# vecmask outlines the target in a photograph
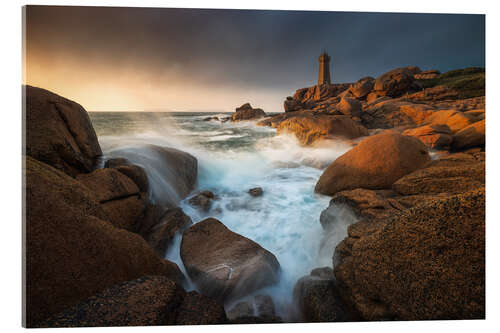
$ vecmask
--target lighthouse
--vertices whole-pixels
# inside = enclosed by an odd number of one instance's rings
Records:
[[[329,84],[331,84],[330,74],[330,70],[329,66],[330,62],[330,56],[325,52],[327,51],[323,51],[323,52],[319,57],[319,68],[318,85]]]

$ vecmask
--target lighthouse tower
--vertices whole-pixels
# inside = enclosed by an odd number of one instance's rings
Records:
[[[318,85],[329,84],[331,84],[330,73],[329,65],[330,63],[330,56],[325,52],[327,51],[323,51],[319,58],[319,68]]]

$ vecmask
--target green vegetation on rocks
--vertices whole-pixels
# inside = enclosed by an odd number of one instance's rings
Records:
[[[416,80],[425,88],[429,88],[441,85],[458,91],[458,98],[462,99],[476,97],[485,95],[485,69],[476,67],[469,68],[454,70],[444,73],[433,79],[424,79]]]

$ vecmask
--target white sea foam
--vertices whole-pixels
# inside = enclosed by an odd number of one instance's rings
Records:
[[[258,291],[271,294],[276,304],[278,314],[287,320],[291,320],[293,286],[300,277],[309,273],[314,268],[331,264],[333,247],[346,235],[346,225],[353,222],[347,218],[340,224],[337,230],[326,237],[319,221],[321,211],[328,207],[330,197],[314,194],[314,186],[325,167],[351,147],[350,142],[332,141],[313,148],[300,146],[294,137],[287,135],[275,136],[275,129],[260,127],[251,122],[229,123],[205,122],[201,120],[189,124],[189,128],[161,119],[163,127],[138,129],[115,136],[99,136],[100,143],[108,155],[120,147],[137,144],[154,144],[176,148],[191,153],[199,160],[198,189],[213,191],[219,198],[208,213],[203,213],[192,207],[184,200],[180,205],[195,223],[209,216],[215,217],[224,223],[229,229],[257,242],[276,256],[282,268],[280,284]],[[167,257],[184,269],[179,254],[179,239],[171,246]],[[260,197],[253,197],[248,194],[249,188],[262,187],[264,194]]]

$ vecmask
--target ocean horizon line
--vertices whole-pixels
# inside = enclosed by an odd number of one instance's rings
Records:
[[[112,112],[119,113],[140,113],[138,112],[147,113],[234,113],[234,111],[230,111],[208,110],[108,110],[89,110],[86,112],[97,113],[114,113]]]

